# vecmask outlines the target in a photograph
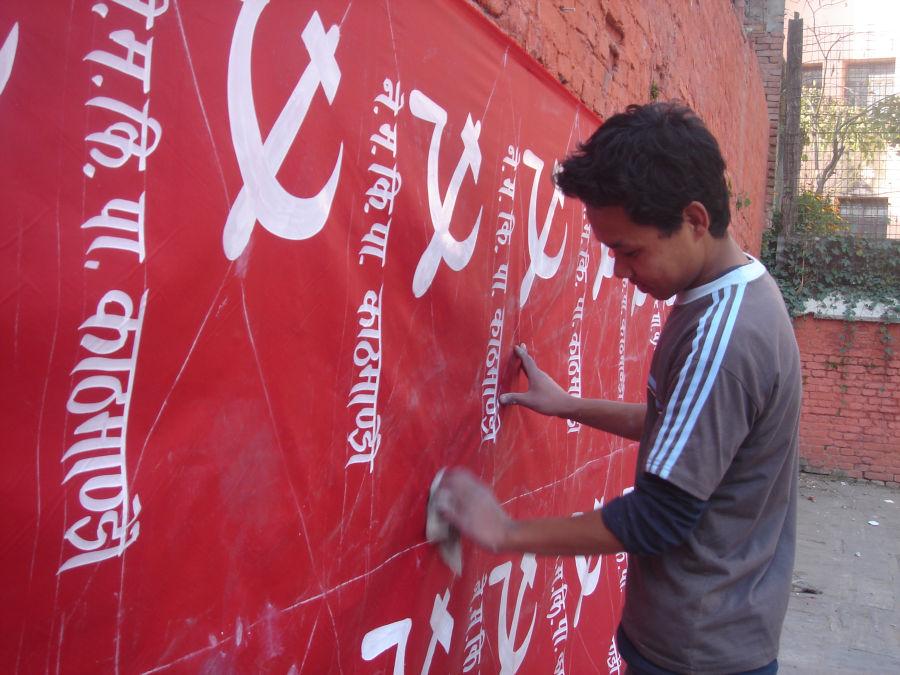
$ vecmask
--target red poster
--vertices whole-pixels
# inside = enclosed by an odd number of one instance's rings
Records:
[[[527,386],[512,357],[512,345],[524,341],[543,368],[574,394],[642,401],[649,359],[665,307],[612,276],[610,257],[591,237],[580,204],[556,193],[550,177],[557,162],[600,122],[474,9],[462,1],[105,0],[68,3],[9,0],[0,6],[0,185],[2,193],[2,411],[6,437],[0,563],[4,582],[0,668],[9,673],[304,672],[620,672],[613,641],[626,571],[626,557],[560,558],[488,555],[464,543],[462,576],[454,576],[423,537],[430,480],[443,465],[466,465],[488,481],[515,516],[563,515],[595,508],[631,485],[634,446],[607,435],[519,409],[499,409],[497,393]]]

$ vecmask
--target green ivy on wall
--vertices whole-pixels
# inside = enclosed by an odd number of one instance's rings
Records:
[[[881,304],[885,308],[881,322],[900,322],[900,240],[864,238],[849,233],[834,204],[826,198],[805,192],[797,200],[798,217],[790,236],[781,236],[777,213],[773,227],[764,232],[762,246],[762,260],[779,285],[790,313],[794,317],[804,314],[806,302],[812,300],[825,304],[843,301],[845,308],[844,319],[855,319],[855,308],[859,302],[869,309]]]
[[[854,318],[853,309],[860,301],[868,308],[880,304],[885,307],[884,320],[894,322],[900,320],[900,241],[869,239],[843,233],[818,236],[812,235],[795,235],[781,241],[781,260],[775,261],[779,236],[770,229],[763,236],[763,261],[779,284],[790,314],[795,317],[803,314],[806,302],[812,300],[826,303],[841,299],[850,312],[844,317],[850,320]]]
[[[838,301],[843,303],[842,317],[844,321],[837,351],[826,361],[826,368],[836,370],[841,380],[836,416],[842,416],[846,404],[846,367],[856,339],[856,306],[874,309],[879,304],[882,308],[878,333],[885,362],[893,358],[896,349],[887,324],[900,322],[900,240],[872,239],[856,236],[849,232],[834,202],[827,198],[811,193],[803,193],[797,197],[797,218],[790,236],[782,236],[778,214],[773,219],[773,227],[763,233],[761,258],[779,285],[790,315],[795,317],[805,314],[807,301],[816,301],[826,309],[836,310]]]

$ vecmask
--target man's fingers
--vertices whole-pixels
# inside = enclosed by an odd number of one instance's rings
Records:
[[[513,393],[506,393],[499,396],[499,401],[501,405],[517,405],[519,402],[519,394]]]
[[[539,372],[539,368],[533,358],[528,354],[526,346],[523,344],[515,346],[514,351],[519,357],[526,375],[530,380],[536,372]]]
[[[527,407],[531,407],[532,403],[532,396],[530,392],[511,392],[502,394],[498,398],[499,402],[504,406],[511,405],[519,405]]]
[[[498,399],[502,406],[516,405],[531,409],[535,409],[535,403],[533,395],[531,392],[515,392],[502,394]]]
[[[514,352],[519,358],[527,376],[530,381],[534,372],[540,372],[532,357],[528,354],[526,345],[522,343],[514,346]],[[528,392],[513,392],[501,394],[498,399],[501,405],[528,405]]]
[[[456,507],[455,500],[451,492],[446,489],[440,488],[432,498],[434,507],[442,517],[452,522],[456,513]]]
[[[477,482],[478,478],[467,468],[459,466],[455,466],[448,469],[445,473],[440,485],[455,486],[460,486],[473,481]]]
[[[469,470],[463,467],[452,467],[446,471],[439,485],[438,492],[445,493],[452,497],[454,501],[457,501],[479,484],[480,480]]]

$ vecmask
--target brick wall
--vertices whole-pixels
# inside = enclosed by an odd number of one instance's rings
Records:
[[[769,140],[766,195],[767,219],[770,220],[775,189],[776,158],[777,152],[784,59],[783,55],[784,39],[784,0],[733,0],[735,11],[743,18],[744,30],[757,55],[764,85],[769,122]]]
[[[750,207],[732,208],[735,238],[747,250],[757,252],[767,213],[767,166],[770,154],[770,107],[754,44],[746,37],[742,26],[743,14],[728,0],[553,0],[470,0],[589,107],[604,118],[623,109],[627,104],[649,102],[652,92],[661,100],[678,99],[693,107],[703,118],[721,143],[735,197],[750,198]]]
[[[781,98],[783,63],[782,48],[784,41],[784,31],[773,33],[763,31],[752,31],[747,34],[756,51],[764,83],[769,124],[769,135],[767,161],[766,190],[766,220],[771,220],[772,203],[775,187],[776,161]]]
[[[803,365],[804,392],[800,436],[801,465],[808,471],[884,482],[895,487],[900,486],[900,359],[896,353],[889,355],[885,347],[900,351],[900,325],[894,324],[885,329],[878,323],[852,322],[804,317],[795,320],[795,329]],[[885,330],[891,341],[885,344]]]

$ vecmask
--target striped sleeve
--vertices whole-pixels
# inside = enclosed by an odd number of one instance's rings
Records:
[[[737,349],[734,331],[746,284],[740,283],[716,290],[712,295],[712,301],[700,318],[690,343],[690,349],[683,363],[674,365],[678,372],[669,377],[675,382],[665,400],[649,440],[650,450],[644,468],[646,472],[667,480],[700,499],[706,500],[712,494],[750,430],[755,412],[754,404],[741,382],[722,366],[729,349]]]

